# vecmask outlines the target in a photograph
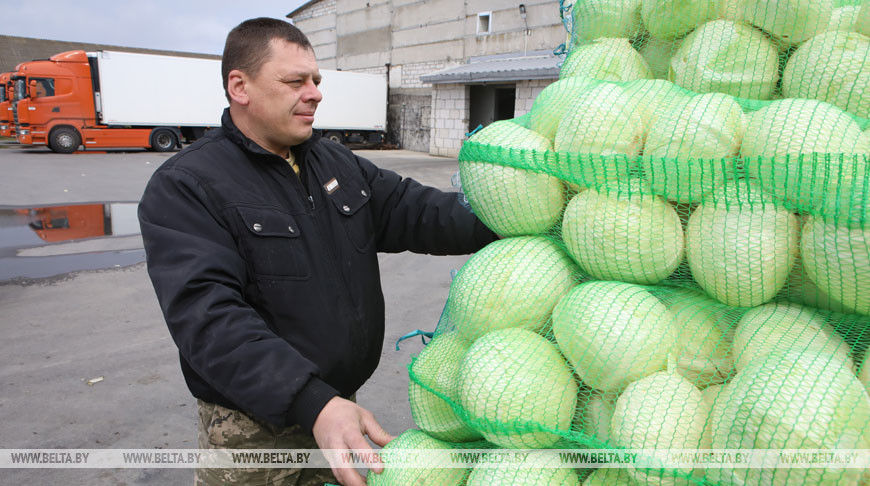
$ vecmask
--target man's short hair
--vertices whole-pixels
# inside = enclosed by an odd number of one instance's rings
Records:
[[[313,50],[309,40],[298,28],[287,22],[271,18],[261,17],[244,21],[229,32],[227,37],[223,53],[221,67],[224,88],[228,101],[228,77],[231,70],[239,70],[255,78],[263,64],[267,61],[270,54],[270,42],[274,39],[279,39],[308,49]]]

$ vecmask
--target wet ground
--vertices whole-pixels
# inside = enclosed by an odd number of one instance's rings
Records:
[[[0,281],[45,278],[77,271],[102,269],[128,266],[145,261],[136,214],[137,202],[123,202],[31,207],[0,207]],[[94,245],[88,245],[88,240],[98,240],[102,250],[96,250]]]
[[[166,329],[143,262],[142,244],[135,221],[135,206],[151,174],[169,155],[141,151],[60,155],[44,150],[7,146],[0,151],[0,330],[0,418],[0,448],[194,448],[196,407],[182,380],[176,349]],[[413,425],[407,398],[407,363],[422,348],[419,339],[407,342],[396,352],[394,341],[411,330],[433,330],[446,298],[452,271],[459,268],[468,257],[433,257],[406,253],[379,255],[387,312],[386,336],[380,367],[357,395],[360,404],[370,409],[389,432],[397,434]],[[78,485],[119,484],[191,485],[193,471],[181,469],[55,470],[7,470],[0,471],[0,485],[37,484]],[[426,184],[450,190],[450,178],[457,171],[456,161],[407,151],[359,151],[360,155]],[[91,386],[87,381],[104,378]]]

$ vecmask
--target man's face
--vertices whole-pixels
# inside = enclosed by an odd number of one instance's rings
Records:
[[[255,77],[249,77],[246,83],[246,89],[249,100],[247,111],[254,134],[251,138],[268,150],[283,156],[290,147],[301,143],[311,137],[315,110],[323,97],[317,87],[321,78],[313,52],[306,48],[281,40],[273,39],[270,44],[270,55]]]

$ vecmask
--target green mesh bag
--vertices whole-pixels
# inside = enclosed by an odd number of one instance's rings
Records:
[[[472,256],[455,277],[433,340],[409,368],[413,415],[419,427],[457,447],[625,450],[870,450],[870,443],[870,107],[870,2],[815,0],[582,0],[560,7],[568,30],[567,53],[558,79],[541,91],[527,115],[489,125],[465,140],[459,158],[461,183],[473,211],[502,238]],[[635,463],[559,476],[567,468],[471,469],[468,484],[565,484],[870,485],[870,469],[829,464],[790,466],[780,463],[749,468],[709,463],[676,464],[651,453]]]

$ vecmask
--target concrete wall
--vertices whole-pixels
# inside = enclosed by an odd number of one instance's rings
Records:
[[[296,25],[312,39],[320,66],[324,68],[382,73],[389,62],[390,95],[388,117],[388,139],[404,148],[426,151],[436,155],[456,156],[469,126],[468,88],[463,85],[431,85],[420,82],[419,76],[463,64],[472,57],[555,48],[565,41],[566,34],[560,20],[558,3],[551,0],[522,0],[526,7],[526,20],[521,17],[517,0],[320,0],[293,14]],[[518,81],[515,111],[518,115],[527,112],[536,95],[551,81]],[[490,12],[491,33],[477,34],[478,14],[482,12]]]
[[[336,0],[321,0],[296,13],[293,18],[294,24],[308,36],[316,55],[320,67],[327,69],[336,69],[336,46],[337,42],[336,31]]]
[[[547,1],[538,3],[512,0],[469,0],[467,4],[465,29],[463,33],[464,45],[464,54],[466,58],[517,52],[554,49],[565,40],[565,31],[559,17],[558,2]],[[482,12],[490,12],[491,34],[478,34],[478,14]],[[518,6],[520,2],[526,5],[526,19],[521,18]]]
[[[521,17],[516,0],[320,0],[293,14],[294,23],[311,38],[321,67],[356,71],[380,67],[389,63],[392,70],[401,71],[401,76],[391,76],[392,87],[411,88],[427,87],[419,81],[419,75],[458,65],[473,57],[555,48],[565,41],[565,32],[560,20],[558,5],[551,0],[525,0],[526,20]],[[478,13],[490,12],[491,34],[477,34]]]

